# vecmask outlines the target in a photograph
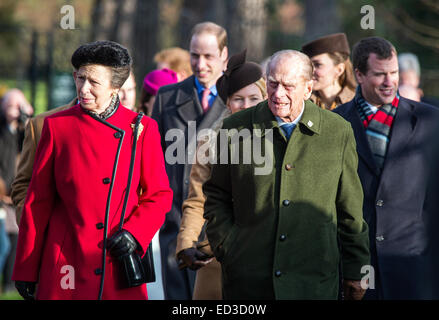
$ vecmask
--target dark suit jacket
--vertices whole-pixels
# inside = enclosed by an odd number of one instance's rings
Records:
[[[209,128],[226,110],[225,104],[218,95],[208,112],[204,115],[198,96],[195,84],[194,75],[179,83],[161,87],[158,92],[153,109],[152,118],[157,121],[162,139],[162,146],[165,153],[166,167],[171,187],[174,192],[172,210],[166,216],[165,223],[160,232],[160,240],[164,278],[165,299],[191,299],[194,278],[192,272],[188,271],[189,279],[180,272],[175,261],[176,238],[179,230],[182,212],[182,204],[188,194],[190,172],[196,150],[196,134],[199,130]],[[183,158],[177,156],[173,157],[170,150],[184,150],[185,154]],[[185,149],[177,147],[178,142],[174,141],[176,136],[182,144]],[[171,137],[166,142],[167,132]],[[171,163],[175,159],[178,163]]]
[[[436,217],[436,207],[432,207],[428,199],[431,191],[427,186],[433,163],[432,140],[439,118],[439,110],[428,105],[401,98],[393,124],[385,162],[381,176],[377,169],[355,103],[351,101],[333,110],[351,123],[356,138],[359,161],[358,171],[362,183],[364,194],[363,215],[369,227],[371,258],[372,264],[375,269],[375,290],[368,290],[365,298],[386,299],[437,299],[438,286],[436,276],[437,272],[434,259],[438,233]]]

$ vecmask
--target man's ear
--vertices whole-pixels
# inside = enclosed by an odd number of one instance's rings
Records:
[[[312,94],[313,84],[313,80],[308,80],[310,81],[306,81],[305,86],[306,90],[305,91],[304,100],[308,100],[311,96]]]
[[[74,81],[76,81],[77,75],[77,70],[76,72],[74,69],[73,74]]]
[[[363,83],[362,79],[363,80],[364,75],[357,69],[354,70],[355,76],[357,83],[361,85]]]
[[[225,46],[222,51],[221,54],[221,58],[226,64],[228,57],[228,48],[229,47]]]

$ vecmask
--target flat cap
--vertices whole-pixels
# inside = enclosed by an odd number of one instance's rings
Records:
[[[317,55],[325,53],[331,53],[338,52],[343,53],[349,55],[350,51],[349,45],[347,37],[345,33],[334,33],[336,34],[331,34],[317,39],[313,41],[307,43],[303,45],[301,51],[310,57],[310,58]]]

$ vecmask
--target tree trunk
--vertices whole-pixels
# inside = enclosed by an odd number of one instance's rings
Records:
[[[236,1],[228,1],[228,7],[227,11],[230,13],[228,22],[229,38],[229,50],[230,54],[234,54],[247,48],[247,60],[259,62],[265,58],[265,54],[267,23],[267,18],[266,7],[267,0],[238,0]]]
[[[150,0],[146,1],[142,0],[137,0],[134,16],[134,26],[132,34],[132,40],[131,53],[134,61],[134,69],[137,83],[141,83],[140,80],[143,79],[144,75],[153,69],[154,65],[152,60],[154,55],[158,49],[158,4],[159,0]]]
[[[311,41],[319,37],[329,34],[333,33],[340,32],[340,20],[338,15],[337,4],[337,0],[306,0],[305,3],[305,20],[306,18],[304,41]]]

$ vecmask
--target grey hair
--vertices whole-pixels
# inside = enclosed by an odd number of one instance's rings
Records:
[[[278,62],[281,58],[285,58],[297,60],[297,61],[301,67],[300,72],[304,77],[307,81],[312,79],[313,73],[313,65],[311,61],[308,56],[303,53],[296,50],[282,50],[275,53],[271,56],[266,68],[266,74],[268,79],[273,63]]]
[[[415,72],[419,78],[420,75],[420,64],[418,59],[416,55],[412,53],[402,53],[398,55],[399,73],[400,71],[400,73],[408,71],[415,71]]]

